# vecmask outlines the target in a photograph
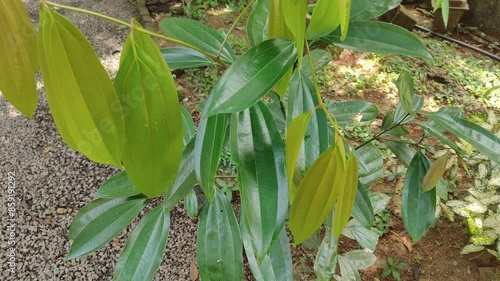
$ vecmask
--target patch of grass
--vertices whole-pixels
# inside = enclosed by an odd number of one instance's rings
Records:
[[[211,90],[219,78],[221,74],[220,68],[216,66],[208,66],[208,67],[189,69],[185,69],[186,77],[185,75],[184,80],[187,86],[191,89],[194,94],[199,95],[208,96]]]

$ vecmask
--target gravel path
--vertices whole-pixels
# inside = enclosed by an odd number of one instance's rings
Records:
[[[80,208],[95,198],[93,194],[108,177],[117,172],[116,169],[93,163],[80,154],[73,151],[65,145],[58,134],[49,112],[47,102],[43,94],[43,86],[39,83],[39,105],[33,120],[28,120],[17,111],[0,95],[0,204],[1,208],[0,261],[1,267],[0,280],[111,280],[115,264],[128,235],[130,228],[96,253],[86,257],[69,261],[63,261],[70,245],[67,233],[73,217]],[[171,232],[161,268],[154,280],[189,280],[189,267],[195,259],[196,235],[196,223],[188,219],[181,209],[177,207],[172,214]],[[107,70],[113,78],[118,68],[119,53],[127,33],[126,29],[92,17],[71,12],[59,11],[81,29],[93,45]],[[92,10],[127,21],[136,16],[136,7],[127,0],[102,1],[96,0],[54,0],[59,3]],[[34,21],[37,21],[38,1],[24,1]],[[10,214],[7,207],[10,195],[14,198],[16,205]],[[15,188],[9,189],[9,176],[15,173]],[[10,272],[8,260],[15,260],[15,273]],[[15,195],[9,194],[9,190],[15,191]]]

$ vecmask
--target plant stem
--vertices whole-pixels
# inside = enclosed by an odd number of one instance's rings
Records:
[[[395,124],[384,130],[382,130],[378,133],[374,135],[374,136],[357,147],[354,149],[356,150],[379,138],[382,135],[396,127],[400,125],[410,114],[407,113],[404,118],[403,118],[398,122]]]
[[[236,25],[247,12],[249,9],[253,4],[255,0],[251,0],[243,10],[238,16],[233,23],[227,33],[219,49],[216,57],[219,58],[224,47],[227,41],[229,36],[232,32],[236,26]]]
[[[69,6],[60,4],[54,3],[50,1],[41,0],[41,4],[46,4],[50,6],[72,11],[76,12],[90,15],[104,19],[126,27],[131,28],[166,41],[178,44],[197,51],[201,53],[210,58],[222,66],[227,66],[223,61],[207,52],[199,48],[180,40],[170,37],[154,32],[148,30],[120,20],[112,17],[95,12],[79,8]]]

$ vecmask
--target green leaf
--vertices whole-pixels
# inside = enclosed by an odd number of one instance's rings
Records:
[[[302,66],[302,57],[304,46],[305,35],[306,25],[306,17],[308,4],[308,0],[289,0],[282,2],[283,12],[284,18],[287,25],[293,35],[294,35],[297,48],[298,58],[298,67]]]
[[[396,7],[401,3],[401,0],[380,0],[376,1],[366,0],[353,0],[352,3],[350,17],[351,22],[358,21],[370,20],[374,18],[382,15]]]
[[[198,127],[198,131],[196,137],[195,152],[194,150],[195,168],[196,176],[205,195],[208,201],[211,203],[213,199],[215,188],[214,183],[217,170],[219,163],[221,153],[224,146],[227,124],[227,114],[218,114],[205,119],[201,120]]]
[[[324,50],[320,49],[313,49],[315,50],[311,50],[309,54],[306,54],[303,59],[308,61],[308,56],[310,55],[313,62],[314,70],[316,72],[320,71],[321,69],[327,65],[332,61],[332,55],[328,52]],[[312,73],[311,68],[309,63],[303,63],[301,68],[300,69],[301,74],[306,76],[307,77],[311,77]]]
[[[221,46],[224,41],[224,37],[222,35],[198,21],[185,18],[174,18],[170,17],[161,20],[159,26],[162,32],[171,37],[189,44],[205,51],[216,57],[217,57]],[[230,65],[236,58],[235,54],[228,43],[226,41],[220,55],[221,60]]]
[[[403,107],[408,113],[412,115],[416,115],[417,108],[414,108],[414,104],[413,101],[415,96],[413,80],[409,72],[403,71],[395,82],[394,82],[398,89],[399,95],[400,100]]]
[[[141,192],[150,197],[160,196],[172,183],[175,179],[182,156],[183,142],[182,114],[178,99],[176,87],[170,70],[158,48],[150,36],[133,28],[125,43],[117,76],[115,82],[115,87],[120,98],[121,104],[126,111],[125,118],[125,145],[122,160],[131,181]]]
[[[241,207],[245,224],[258,262],[260,263],[281,231],[288,211],[288,186],[285,165],[285,154],[282,140],[271,114],[262,101],[237,115],[237,142],[236,146],[238,162],[238,179],[241,201]]]
[[[170,213],[160,205],[154,208],[147,213],[135,227],[128,240],[117,262],[113,280],[120,281],[130,280],[141,281],[152,280],[162,261],[163,253],[165,249],[170,229]]]
[[[38,95],[35,77],[38,69],[38,62],[36,46],[36,33],[34,29],[29,16],[22,2],[17,0],[7,0],[0,3],[0,25],[2,29],[0,36],[0,74],[0,90],[5,98],[16,108],[29,118],[32,118],[38,102]]]
[[[276,281],[280,280],[293,281],[293,268],[289,240],[285,229],[282,230],[277,240],[272,245],[268,254],[264,258],[260,264],[258,264],[252,247],[252,243],[244,224],[241,227],[241,233],[246,255],[252,274],[257,281]]]
[[[177,176],[170,188],[165,192],[164,197],[164,205],[166,209],[170,210],[175,207],[178,202],[187,196],[197,182],[195,171],[194,151],[195,141],[195,136],[190,141],[185,147],[183,152],[182,159]]]
[[[426,131],[430,133],[434,136],[441,141],[460,154],[463,154],[463,152],[454,141],[450,140],[449,138],[445,136],[441,128],[443,127],[438,125],[434,122],[423,123],[423,122],[416,121],[415,124],[421,127]]]
[[[359,184],[358,187],[355,199],[355,203],[352,210],[352,216],[362,225],[367,228],[371,228],[373,224],[374,211],[372,206],[368,192],[363,185]]]
[[[335,30],[341,23],[338,2],[343,0],[318,0],[313,11],[311,19],[307,29],[307,40],[313,40],[319,38],[328,34]]]
[[[424,113],[424,115],[444,128],[451,133],[463,139],[472,145],[476,149],[484,154],[492,160],[499,164],[500,164],[500,139],[496,136],[482,127],[468,121],[462,118],[457,117],[444,113],[438,112],[436,113]]]
[[[308,125],[303,143],[296,166],[299,172],[294,175],[301,177],[318,157],[323,152],[328,149],[329,143],[329,125],[324,111],[319,110],[312,111],[311,120]],[[313,83],[310,79],[300,72],[296,71],[292,78],[288,95],[287,112],[287,122],[289,125],[292,119],[302,114],[313,110],[318,104],[317,98]],[[298,182],[294,185],[298,186]]]
[[[446,170],[447,163],[449,154],[447,152],[446,154],[436,160],[430,167],[422,181],[422,192],[426,192],[434,188],[438,183],[440,181]]]
[[[194,68],[211,65],[215,65],[215,62],[205,55],[195,50],[190,49],[185,47],[171,47],[160,49],[161,53],[171,69],[183,69]]]
[[[440,6],[441,6],[442,17],[446,29],[447,27],[449,16],[449,0],[440,0],[442,1]]]
[[[126,198],[106,199],[98,199],[91,202],[81,209],[74,218],[69,231],[69,237],[74,240],[71,246],[66,260],[72,259],[87,255],[95,251],[110,241],[125,229],[141,211],[145,204],[147,198],[141,197],[130,197]]]
[[[294,118],[290,123],[287,130],[286,141],[286,168],[288,179],[289,194],[290,198],[290,202],[292,202],[296,191],[296,188],[293,183],[293,178],[296,165],[309,121],[313,111],[309,111]]]
[[[195,128],[195,126],[191,115],[189,111],[183,106],[181,106],[182,119],[183,135],[183,140],[185,145],[189,142],[196,133]]]
[[[352,266],[357,270],[363,270],[368,268],[374,264],[375,264],[377,258],[373,253],[362,250],[353,250],[343,254],[344,257],[349,260]]]
[[[357,281],[361,280],[359,273],[356,269],[352,264],[350,260],[341,255],[338,258],[342,281]]]
[[[338,253],[337,241],[334,234],[331,225],[329,218],[329,223],[325,227],[325,235],[321,243],[316,256],[314,263],[314,271],[320,280],[332,280],[332,278],[335,273],[337,263]]]
[[[269,12],[270,0],[257,0],[254,5],[254,9],[250,15],[247,22],[246,28],[248,41],[250,46],[254,46],[259,44],[267,39],[269,16],[268,18]]]
[[[203,281],[241,280],[243,275],[243,267],[242,244],[239,227],[233,210],[230,203],[221,191],[217,190],[212,204],[205,204],[204,208],[201,214],[198,227],[197,252],[197,259],[200,277]]]
[[[395,141],[387,141],[387,144],[389,148],[395,155],[398,159],[400,161],[407,167],[409,166],[415,154],[415,152],[412,148],[411,149],[407,143]]]
[[[271,92],[268,96],[270,97],[272,101],[266,104],[270,111],[274,119],[278,129],[283,139],[285,139],[286,121],[284,113],[281,107],[281,103],[278,95]]]
[[[198,199],[196,193],[194,189],[191,189],[191,190],[188,195],[184,198],[184,208],[187,214],[190,218],[196,218],[198,215]]]
[[[334,216],[333,221],[333,231],[335,235],[337,240],[348,221],[351,216],[352,211],[358,187],[358,162],[354,152],[351,150],[347,163],[344,182],[342,186],[336,203]]]
[[[289,225],[295,240],[295,244],[299,244],[312,235],[324,222],[338,197],[344,185],[346,167],[343,141],[339,139],[336,144],[329,149],[322,153],[309,169],[300,184],[296,195],[291,207],[290,212]]]
[[[417,243],[427,232],[435,219],[436,203],[436,190],[433,189],[428,192],[422,192],[422,181],[429,168],[429,163],[426,157],[419,151],[418,151],[411,162],[405,175],[402,197],[402,216],[405,227],[412,239],[413,243]]]
[[[336,0],[338,6],[339,12],[339,16],[341,31],[341,39],[339,40],[343,41],[346,37],[348,30],[350,19],[350,14],[351,4],[352,0]]]
[[[330,113],[334,115],[336,120],[340,126],[344,126],[350,124],[355,124],[357,123],[369,125],[376,119],[379,112],[376,106],[370,102],[358,100],[351,100],[353,101],[335,102],[327,102],[327,106]]]
[[[358,159],[359,169],[359,179],[360,183],[364,185],[368,185],[372,182],[378,180],[383,174],[383,154],[381,150],[376,147],[371,143],[367,144],[368,145],[363,146],[355,151],[356,155]]]
[[[368,229],[359,224],[356,220],[350,220],[346,226],[342,234],[347,237],[351,239],[355,239],[362,247],[374,251],[377,245],[379,236],[375,232]]]
[[[384,54],[392,54],[421,57],[420,58],[432,61],[432,57],[422,42],[414,34],[403,28],[389,23],[370,21],[358,21],[350,23],[349,30],[345,40],[341,41],[341,35],[339,29],[329,35],[320,39],[323,43],[333,44],[342,48],[366,52],[372,52]]]
[[[295,61],[297,53],[293,42],[285,39],[271,39],[251,48],[237,60],[233,64],[224,74],[215,85],[207,101],[205,113],[205,118],[216,114],[238,112],[253,105],[269,91],[285,74]]]
[[[109,178],[98,190],[95,195],[100,198],[111,198],[128,197],[136,195],[141,193],[130,181],[125,170]]]
[[[375,215],[381,213],[387,206],[391,199],[391,197],[385,194],[378,192],[370,192],[368,196],[369,196],[373,209],[373,212]]]
[[[108,75],[92,47],[79,30],[65,18],[42,4],[40,8],[38,46],[38,51],[45,90],[52,116],[62,138],[71,148],[82,153],[92,161],[122,167],[120,160],[122,156],[124,132],[123,113],[118,96]]]

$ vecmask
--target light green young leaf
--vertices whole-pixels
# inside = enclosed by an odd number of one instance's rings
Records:
[[[170,229],[170,213],[160,205],[154,208],[147,213],[135,227],[128,240],[118,260],[113,278],[116,281],[145,281],[152,280],[156,272],[162,261],[162,257],[165,250],[166,245]]]
[[[240,231],[234,212],[230,203],[221,191],[217,190],[212,204],[205,204],[203,211],[202,211],[198,226],[197,253],[197,259],[200,277],[203,281],[241,280],[243,273],[243,266],[242,243]]]
[[[357,191],[358,185],[358,162],[356,157],[352,149],[347,162],[343,184],[340,191],[335,208],[334,216],[333,221],[333,231],[335,235],[337,240],[340,236],[351,215],[352,210],[354,203]]]
[[[125,229],[129,225],[142,209],[147,199],[143,197],[129,197],[127,198],[105,199],[98,199],[91,202],[81,209],[74,218],[69,233],[69,237],[74,240],[71,246],[66,260],[69,260],[87,255],[95,251],[110,241]]]
[[[141,193],[130,181],[125,171],[123,171],[109,178],[98,190],[95,195],[100,198],[112,198],[127,197],[136,195]]]
[[[150,36],[133,28],[125,43],[118,72],[115,82],[115,87],[119,96],[122,106],[126,110],[125,119],[125,146],[123,152],[122,162],[132,183],[143,193],[150,197],[155,197],[160,195],[171,185],[175,178],[182,158],[183,142],[182,114],[178,99],[176,87],[170,70],[158,48]]]
[[[241,111],[253,105],[261,98],[270,91],[273,86],[286,74],[295,61],[297,56],[296,49],[293,42],[285,39],[272,39],[263,42],[256,46],[251,48],[237,60],[230,67],[217,82],[211,92],[206,105],[204,114],[205,118],[222,113],[231,113]]]
[[[109,77],[92,47],[79,30],[69,21],[45,5],[41,3],[39,22],[38,51],[45,90],[52,116],[63,140],[73,149],[81,152],[91,160],[96,162],[113,165],[120,168],[124,142],[124,116],[120,101]]]
[[[307,40],[313,40],[319,38],[328,34],[335,30],[341,23],[341,17],[339,7],[339,2],[345,0],[318,0],[313,11],[311,19],[307,29]]]
[[[298,67],[300,68],[302,64],[302,57],[304,46],[305,35],[306,25],[306,18],[308,2],[307,0],[288,0],[283,2],[283,13],[285,21],[288,27],[294,36],[297,48],[298,60]]]
[[[413,99],[415,95],[414,91],[414,87],[413,80],[409,72],[403,71],[398,78],[394,83],[395,83],[398,89],[399,95],[400,100],[402,105],[407,112],[412,115],[416,115],[416,110],[413,106]]]
[[[422,192],[426,192],[434,188],[438,183],[440,181],[446,170],[447,163],[449,155],[447,152],[446,154],[439,158],[433,163],[432,164],[429,169],[426,173],[424,179],[423,177],[422,186]]]
[[[292,203],[295,195],[296,189],[293,183],[293,178],[296,164],[309,121],[312,113],[312,111],[309,111],[294,118],[289,125],[287,130],[286,141],[286,167],[288,179],[288,185],[290,201]]]
[[[191,189],[191,190],[188,195],[184,198],[184,208],[187,214],[190,218],[196,218],[198,215],[198,199],[196,193],[194,189]]]
[[[36,34],[28,14],[22,2],[18,0],[5,0],[0,2],[0,25],[2,28],[0,35],[0,74],[0,90],[5,98],[16,108],[29,118],[32,118],[38,102],[38,96],[35,76],[38,69],[38,62],[36,46]]]
[[[182,119],[183,135],[183,139],[185,146],[189,142],[196,133],[196,131],[194,123],[190,112],[183,106],[181,106]]]

